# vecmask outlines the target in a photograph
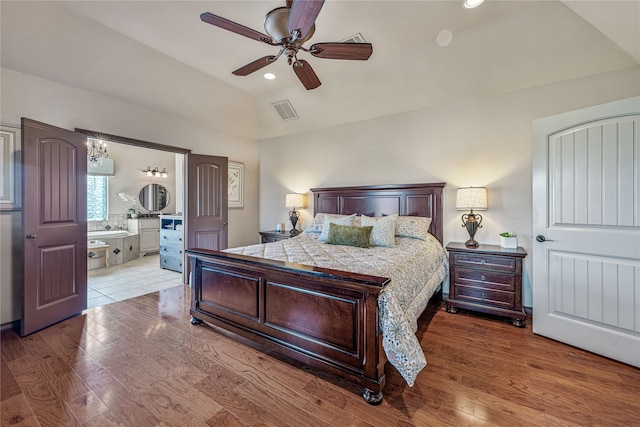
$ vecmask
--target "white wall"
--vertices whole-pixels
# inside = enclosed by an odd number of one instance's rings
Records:
[[[464,186],[484,186],[488,188],[489,208],[483,215],[483,227],[475,236],[481,244],[499,244],[499,232],[510,231],[518,234],[518,244],[532,254],[532,138],[531,123],[537,118],[637,95],[640,91],[640,66],[619,71],[500,94],[489,95],[424,109],[301,134],[260,141],[260,229],[272,229],[276,222],[288,222],[283,196],[288,192],[306,192],[313,187],[402,183],[446,182],[444,208],[444,242],[468,240],[468,235],[461,225],[460,215],[464,213],[455,210],[455,189]],[[532,299],[530,278],[532,269],[532,258],[530,254],[525,260],[524,304],[530,307]],[[301,213],[302,228],[306,228],[312,219],[313,207],[310,197],[310,206]]]
[[[19,125],[21,117],[26,117],[67,129],[82,128],[168,145],[191,149],[193,153],[222,156],[245,164],[245,175],[244,208],[229,210],[229,245],[236,246],[255,243],[258,235],[258,145],[256,141],[216,130],[183,118],[87,91],[60,84],[0,67],[0,121],[4,124]],[[1,213],[2,237],[0,241],[0,264],[2,268],[0,288],[0,323],[4,324],[19,318],[20,296],[22,281],[22,262],[20,248],[22,237],[19,214]],[[130,163],[141,168],[151,165],[148,159],[140,158]],[[254,117],[248,117],[248,126],[253,126]]]

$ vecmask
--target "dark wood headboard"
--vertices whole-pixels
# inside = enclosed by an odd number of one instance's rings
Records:
[[[359,215],[376,216],[395,214],[406,216],[422,216],[432,218],[429,231],[443,244],[443,211],[442,196],[445,183],[429,183],[427,184],[385,185],[322,188],[315,188],[311,189],[314,199],[314,215],[319,212],[351,215],[355,213]]]

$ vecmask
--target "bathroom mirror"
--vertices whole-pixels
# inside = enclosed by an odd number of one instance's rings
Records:
[[[139,191],[139,200],[141,205],[150,212],[157,212],[167,207],[169,200],[169,194],[167,190],[164,186],[157,184],[148,184]]]

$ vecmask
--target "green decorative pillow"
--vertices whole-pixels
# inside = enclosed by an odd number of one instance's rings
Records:
[[[351,246],[356,247],[368,248],[372,229],[374,227],[370,226],[360,227],[339,225],[331,222],[329,226],[329,231],[326,243],[330,244]]]
[[[395,242],[396,226],[398,218],[398,214],[387,215],[389,216],[377,217],[370,217],[363,215],[361,217],[361,226],[373,226],[370,244],[372,246],[395,247]]]
[[[318,239],[318,240],[322,241],[326,241],[328,236],[330,224],[334,223],[340,225],[349,226],[353,226],[356,215],[354,214],[346,216],[342,215],[337,216],[332,214],[325,214],[323,224],[322,230]]]

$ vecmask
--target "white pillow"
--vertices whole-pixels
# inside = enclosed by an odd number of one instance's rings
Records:
[[[331,219],[336,219],[348,217],[350,215],[324,213],[320,212],[315,214],[315,216],[312,222],[305,231],[308,233],[321,233],[324,225],[325,218],[329,217]],[[356,218],[354,225],[360,221]]]
[[[376,246],[391,247],[395,247],[395,242],[396,226],[398,218],[397,213],[382,217],[370,217],[363,215],[361,217],[361,226],[374,226],[371,233],[370,244]]]
[[[328,214],[324,214],[324,220],[322,230],[318,239],[318,240],[322,241],[326,241],[329,233],[330,223],[347,226],[353,226],[356,214],[348,215]]]
[[[317,213],[314,218],[312,222],[305,230],[305,232],[310,233],[321,233],[324,221],[325,215],[327,214],[323,213]]]
[[[429,229],[432,219],[427,217],[411,216],[399,216],[396,227],[396,236],[414,238],[422,240],[427,240],[429,232]]]

